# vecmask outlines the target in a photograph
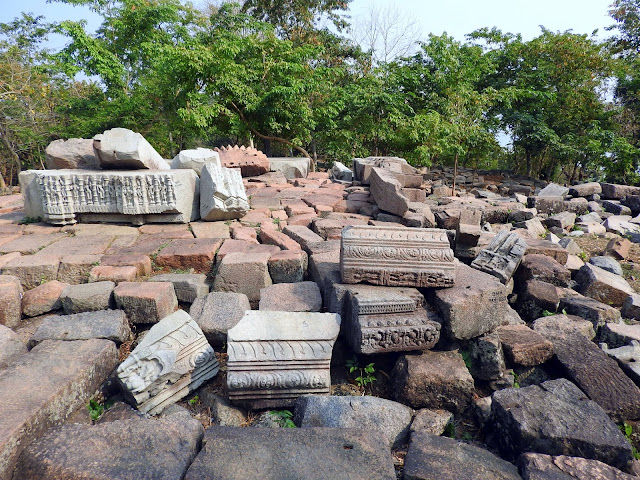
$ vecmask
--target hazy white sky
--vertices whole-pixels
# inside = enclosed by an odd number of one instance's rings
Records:
[[[351,4],[352,17],[365,16],[373,4],[383,10],[390,5],[394,5],[400,15],[418,20],[425,39],[429,32],[439,35],[444,31],[460,40],[464,40],[464,35],[482,27],[497,27],[504,31],[523,34],[525,39],[533,38],[540,33],[540,24],[551,30],[572,30],[576,33],[590,33],[596,29],[600,29],[600,36],[604,38],[609,34],[603,28],[613,23],[607,13],[611,0],[458,0],[454,1],[432,0],[353,0]],[[68,19],[88,19],[90,27],[96,28],[100,20],[86,8],[74,7],[58,3],[48,3],[44,0],[0,0],[0,22],[8,22],[24,11],[42,15],[49,21]],[[53,47],[63,46],[56,43]],[[199,0],[193,2],[198,5]]]

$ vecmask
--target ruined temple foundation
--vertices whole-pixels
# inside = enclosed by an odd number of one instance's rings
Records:
[[[339,333],[341,320],[340,315],[328,313],[261,311],[246,311],[240,322],[228,331],[228,344],[227,383],[229,399],[234,403],[253,409],[284,407],[292,406],[296,398],[305,394],[330,394],[330,363],[334,343]]]
[[[340,263],[343,283],[366,283],[389,286],[434,287],[450,287],[454,285],[455,273],[454,255],[445,230],[437,229],[428,229],[387,226],[348,226],[342,230]]]
[[[41,218],[46,222],[57,225],[73,224],[78,221],[119,222],[138,224],[155,222],[168,223],[186,223],[197,219],[199,214],[199,180],[194,170],[142,170],[120,171],[70,170],[29,170],[20,173],[19,178],[25,204],[25,216],[33,218]]]

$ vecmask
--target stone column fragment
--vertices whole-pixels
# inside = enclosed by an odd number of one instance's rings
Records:
[[[341,248],[341,275],[344,283],[369,283],[377,285],[424,287],[452,287],[455,280],[454,254],[450,247],[446,231],[439,229],[427,229],[386,226],[349,226],[342,229]]]
[[[306,312],[247,311],[239,323],[228,331],[228,344],[227,383],[229,398],[232,402],[254,409],[292,406],[298,396],[306,394],[330,394],[330,364],[333,346],[340,329],[341,318],[338,314]]]
[[[242,217],[250,208],[240,173],[237,169],[232,169],[219,167],[214,164],[208,164],[203,167],[201,174],[200,207],[200,215],[203,220],[212,221],[233,219]]]

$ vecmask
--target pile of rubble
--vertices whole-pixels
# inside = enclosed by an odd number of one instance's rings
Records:
[[[622,265],[640,240],[640,187],[593,183],[563,187],[491,172],[479,174],[462,170],[454,197],[448,168],[420,172],[396,156],[354,159],[352,170],[337,163],[329,174],[308,172],[308,163],[293,159],[270,160],[252,149],[186,150],[168,163],[139,134],[116,128],[91,140],[56,142],[49,147],[48,170],[21,173],[22,195],[0,197],[0,479],[115,478],[530,479],[631,479],[640,469],[630,442],[640,416],[640,296],[626,280]],[[604,255],[587,259],[576,242],[595,234],[610,239]],[[86,415],[87,402],[95,415]]]

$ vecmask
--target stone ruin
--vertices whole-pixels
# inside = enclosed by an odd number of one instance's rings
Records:
[[[308,159],[266,159],[247,148],[182,150],[170,163],[160,158],[139,134],[115,128],[91,140],[56,141],[47,150],[47,170],[21,173],[22,196],[0,196],[0,480],[42,478],[135,478],[239,478],[504,478],[631,479],[637,470],[632,447],[615,423],[633,426],[640,416],[639,342],[640,300],[634,283],[640,228],[640,187],[591,182],[565,187],[498,172],[438,167],[418,170],[399,157],[354,158],[352,169],[336,164],[329,173],[308,171]],[[116,401],[96,422],[87,417],[88,399]],[[602,253],[585,261],[583,238],[603,242]],[[225,166],[223,152],[243,158]],[[26,216],[47,222],[18,224]]]

